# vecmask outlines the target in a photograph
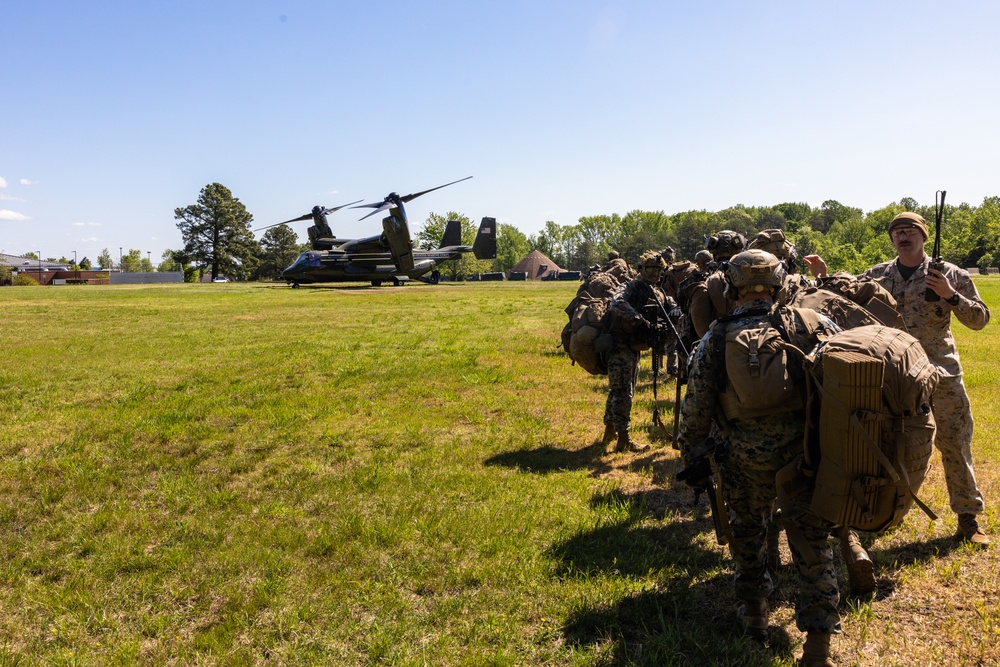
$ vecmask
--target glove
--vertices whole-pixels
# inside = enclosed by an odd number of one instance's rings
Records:
[[[702,490],[711,487],[711,477],[712,471],[710,462],[706,456],[700,456],[689,464],[676,475],[676,480],[684,482],[692,488]]]
[[[636,333],[648,335],[652,333],[654,329],[653,325],[644,317],[640,315],[637,315],[634,321],[634,326]]]
[[[683,313],[680,307],[675,307],[669,311],[668,315],[671,320],[678,320],[682,317]]]

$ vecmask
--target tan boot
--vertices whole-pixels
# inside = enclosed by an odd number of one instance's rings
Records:
[[[616,452],[624,452],[628,451],[633,452],[641,452],[649,449],[649,445],[632,441],[629,430],[619,431],[617,442],[615,449]]]
[[[803,654],[801,660],[797,663],[797,667],[837,667],[830,655],[830,642],[831,634],[813,631],[809,631],[803,649]]]
[[[849,592],[851,596],[861,598],[870,597],[875,591],[876,585],[873,562],[861,543],[857,533],[849,528],[842,528],[840,536],[841,551],[847,568],[849,581]]]
[[[744,601],[738,610],[737,614],[745,634],[756,641],[766,642],[768,637],[767,633],[769,616],[769,608],[765,598],[757,598]]]
[[[603,446],[607,446],[615,439],[617,434],[614,426],[609,424],[610,425],[606,425],[601,441]]]
[[[975,514],[968,513],[958,514],[958,535],[964,541],[980,547],[985,547],[992,543],[990,539],[980,528]]]

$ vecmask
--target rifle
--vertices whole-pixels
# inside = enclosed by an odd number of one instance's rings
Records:
[[[688,458],[691,462],[675,476],[677,480],[683,481],[694,488],[695,492],[694,502],[696,505],[702,492],[707,492],[718,544],[723,545],[730,543],[732,534],[722,490],[721,479],[715,454],[718,443],[710,436],[692,451]],[[713,483],[713,477],[719,480],[718,484]]]
[[[686,356],[687,352],[677,330],[664,306],[655,296],[650,300],[654,303],[647,303],[644,309],[650,311],[647,318],[653,326],[654,332],[652,347],[652,364],[654,405],[652,419],[653,423],[660,429],[664,436],[670,438],[674,449],[678,449],[677,438],[679,419],[679,399],[680,385],[678,385],[674,406],[674,421],[672,434],[668,432],[659,413],[658,390],[658,382],[660,362],[662,357],[662,338],[661,334],[665,328],[661,326],[661,320],[668,325]],[[678,369],[678,379],[680,375],[680,369]]]
[[[936,194],[935,229],[935,239],[932,257],[928,268],[943,272],[944,267],[943,260],[940,255],[941,241],[941,230],[944,214],[944,204],[946,191],[940,189]],[[936,302],[942,298],[933,290],[928,287],[925,291],[925,301],[930,302]]]

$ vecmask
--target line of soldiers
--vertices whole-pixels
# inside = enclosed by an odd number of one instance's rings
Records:
[[[700,452],[693,451],[708,437],[723,441],[730,455],[716,468],[729,516],[729,548],[734,561],[738,615],[748,636],[766,642],[769,612],[767,598],[773,587],[772,575],[780,564],[778,541],[782,521],[775,511],[775,472],[800,451],[806,415],[801,411],[757,418],[720,420],[718,373],[720,362],[706,343],[713,323],[724,317],[727,330],[759,326],[760,314],[829,279],[824,261],[815,255],[802,258],[817,279],[816,283],[797,273],[798,257],[781,230],[763,230],[748,244],[744,235],[725,229],[709,237],[694,261],[677,261],[673,249],[642,254],[638,277],[622,285],[608,306],[621,324],[620,341],[608,355],[609,392],[604,419],[604,445],[617,438],[616,451],[641,451],[649,447],[630,437],[630,415],[641,351],[660,344],[667,356],[667,371],[689,385],[682,404],[674,409],[680,416],[677,443],[689,466]],[[936,270],[922,249],[928,237],[926,222],[916,213],[903,213],[893,221],[888,230],[899,255],[896,260],[871,268],[861,279],[872,280],[897,299],[899,315],[946,378],[934,396],[935,409],[946,409],[961,428],[939,430],[935,443],[941,452],[952,509],[958,514],[958,537],[969,543],[985,547],[990,541],[975,519],[985,508],[972,468],[971,445],[973,421],[950,326],[952,312],[966,326],[979,330],[989,321],[989,311],[966,272],[952,264]],[[852,596],[872,595],[876,587],[873,564],[855,532],[835,527],[804,510],[785,520],[811,545],[815,557],[806,558],[793,543],[789,545],[800,582],[795,623],[807,635],[800,666],[832,666],[830,636],[840,633],[839,594],[829,537],[837,534],[847,566]],[[816,314],[828,334],[841,329],[821,312]],[[936,303],[923,300],[925,288],[941,295]],[[675,336],[658,335],[667,319]],[[806,335],[795,317],[795,335]],[[802,345],[814,345],[818,340],[801,340]]]

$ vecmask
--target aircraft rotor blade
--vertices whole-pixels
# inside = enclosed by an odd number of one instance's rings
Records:
[[[353,202],[335,207],[331,208],[324,208],[324,214],[328,214],[357,203],[363,200],[360,199]],[[312,217],[310,215],[306,217]]]
[[[473,178],[470,176],[449,183],[426,190],[420,192],[407,195],[400,199],[405,203],[407,203],[418,197],[438,189]]]
[[[368,214],[358,220],[363,220],[368,217],[392,207],[391,202],[382,202],[380,203],[367,204],[358,206],[351,207],[354,208],[371,208],[376,209]]]
[[[314,215],[310,212],[301,216],[278,223],[255,229],[252,231],[260,231],[284,224],[292,223],[312,219]],[[336,211],[356,203],[363,200],[355,200],[357,201],[331,208],[324,208],[322,213],[328,214]]]
[[[292,219],[270,225],[263,227],[254,229],[253,231],[260,231],[281,225],[300,221],[309,219],[313,218],[311,214],[308,214]]]
[[[366,204],[350,207],[353,208],[373,208],[375,210],[358,220],[362,220],[384,210],[395,207],[395,204],[389,199],[396,196],[392,192],[383,202]],[[441,188],[472,178],[472,175],[446,184],[408,195],[399,198],[400,202],[407,203],[420,196]]]

